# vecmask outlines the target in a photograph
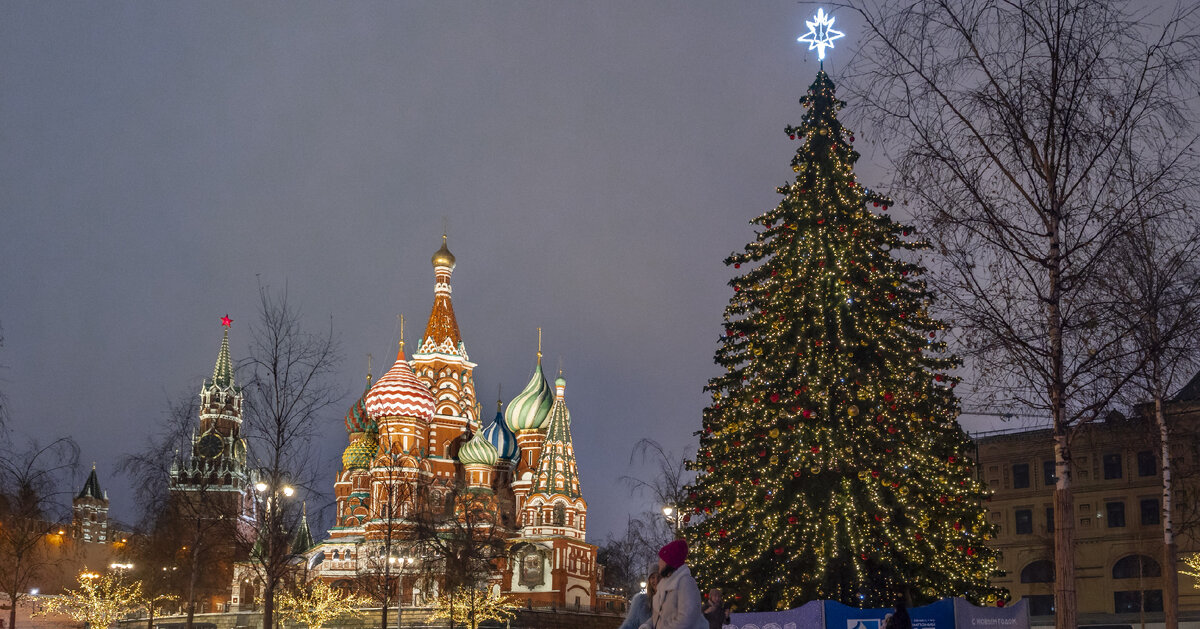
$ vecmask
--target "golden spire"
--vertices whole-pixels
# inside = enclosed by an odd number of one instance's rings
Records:
[[[538,340],[537,361],[540,366],[542,355],[542,328],[538,326],[537,330],[538,334]]]
[[[368,366],[366,379],[368,388],[369,388],[372,380],[372,354],[368,352],[367,356],[368,362]]]
[[[399,322],[400,333],[399,344],[399,357],[403,359],[404,344],[405,346],[404,335],[404,314],[399,314],[397,315]]]

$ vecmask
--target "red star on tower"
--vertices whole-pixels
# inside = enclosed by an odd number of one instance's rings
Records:
[[[221,318],[221,324],[228,329],[231,325],[233,320],[226,315]]]

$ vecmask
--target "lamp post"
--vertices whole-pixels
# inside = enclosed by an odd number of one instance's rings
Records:
[[[666,505],[662,507],[662,512],[664,516],[671,524],[674,531],[678,532],[682,525],[682,520],[683,516],[682,512],[672,505]]]
[[[259,558],[263,568],[263,627],[269,629],[274,626],[274,592],[276,581],[281,575],[277,574],[281,563],[279,555],[286,545],[281,545],[281,534],[283,528],[281,498],[291,498],[295,493],[295,488],[276,479],[269,483],[259,479],[254,486],[259,495],[263,505],[261,534],[266,536],[265,542],[262,546],[262,554]]]

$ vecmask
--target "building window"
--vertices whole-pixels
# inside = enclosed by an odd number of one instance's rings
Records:
[[[1129,579],[1161,576],[1161,569],[1157,561],[1149,556],[1141,555],[1129,555],[1117,561],[1112,568],[1112,579]]]
[[[1103,472],[1105,480],[1122,479],[1122,458],[1120,453],[1108,454],[1103,456]]]
[[[1153,451],[1148,450],[1137,452],[1137,461],[1138,477],[1156,476],[1158,471],[1156,460]]]
[[[1140,501],[1141,525],[1156,525],[1160,523],[1160,514],[1159,501],[1156,499],[1144,499]]]
[[[565,505],[561,503],[555,505],[553,512],[553,517],[554,525],[559,526],[564,526],[566,518]]]
[[[1030,488],[1030,472],[1028,463],[1022,463],[1020,464],[1013,464],[1012,469],[1013,488],[1017,489]]]
[[[1148,590],[1146,591],[1120,591],[1114,592],[1114,609],[1116,613],[1157,612],[1163,611],[1162,590]]]
[[[1046,518],[1046,533],[1053,533],[1054,529],[1054,511],[1053,507],[1047,507],[1045,512]]]
[[[1106,516],[1108,528],[1119,528],[1125,526],[1125,511],[1123,502],[1110,502],[1106,504]]]
[[[1054,460],[1047,460],[1043,462],[1043,484],[1048,487],[1052,487],[1056,484],[1057,478],[1055,474],[1056,470],[1056,465]]]
[[[1054,615],[1055,611],[1054,598],[1053,594],[1045,594],[1043,595],[1026,595],[1021,598],[1028,602],[1028,611],[1031,616],[1041,616]]]
[[[1032,510],[1026,509],[1019,509],[1015,511],[1015,532],[1019,535],[1032,534],[1033,530],[1032,514]]]
[[[1020,583],[1053,583],[1055,579],[1055,566],[1052,560],[1038,560],[1027,565],[1021,570],[1020,577]]]

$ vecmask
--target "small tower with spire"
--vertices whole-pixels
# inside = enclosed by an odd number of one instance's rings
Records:
[[[109,528],[108,515],[110,503],[106,492],[101,489],[98,480],[95,463],[93,463],[91,471],[82,489],[72,502],[72,536],[84,543],[104,544],[109,542]]]
[[[535,536],[547,535],[567,537],[580,540],[585,539],[587,506],[582,496],[573,446],[570,413],[565,402],[565,380],[560,373],[555,382],[555,399],[546,424],[546,431],[537,466],[532,479],[532,485],[522,513],[522,535]]]
[[[470,361],[457,323],[452,300],[451,277],[456,264],[455,256],[448,250],[446,233],[443,233],[442,246],[431,258],[435,277],[434,302],[423,336],[419,339],[412,355],[412,370],[431,392],[436,392],[436,410],[430,426],[428,450],[429,460],[434,477],[444,480],[460,477],[462,470],[456,459],[457,451],[469,435],[480,426],[479,408],[477,403],[473,371],[476,365]]]
[[[225,513],[237,513],[238,525],[248,533],[253,527],[255,518],[252,475],[247,464],[248,455],[246,442],[241,436],[243,391],[235,382],[229,344],[229,333],[233,320],[227,315],[221,318],[221,324],[224,328],[221,344],[211,378],[202,382],[200,393],[199,424],[194,432],[190,449],[181,459],[173,462],[170,471],[170,489],[175,500],[199,500],[203,494],[221,495],[229,503],[220,507]]]

